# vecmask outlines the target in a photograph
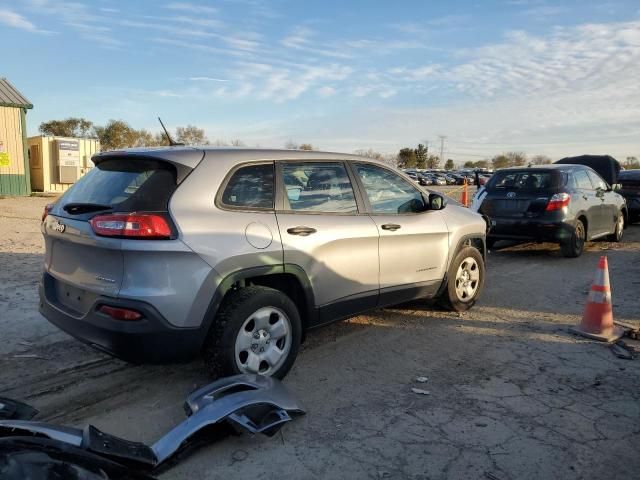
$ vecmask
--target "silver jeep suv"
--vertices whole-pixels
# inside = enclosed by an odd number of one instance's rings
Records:
[[[292,366],[306,330],[370,310],[419,298],[435,298],[456,311],[472,307],[483,287],[486,225],[482,217],[435,194],[419,189],[407,176],[381,163],[357,156],[319,152],[170,147],[104,152],[92,157],[96,166],[44,212],[42,226],[46,246],[45,265],[40,290],[40,311],[49,321],[80,340],[129,362],[159,362],[184,361],[201,354],[215,376],[248,371],[282,378]]]

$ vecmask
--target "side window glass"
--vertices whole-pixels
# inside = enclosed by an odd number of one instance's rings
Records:
[[[223,205],[234,207],[243,207],[249,209],[274,209],[274,164],[259,164],[257,165],[250,165],[239,168],[232,176],[226,186],[221,198]]]
[[[374,165],[366,164],[357,164],[357,172],[363,183],[373,213],[397,214],[422,212],[426,209],[421,193],[401,177],[386,169]]]
[[[592,183],[595,187],[597,189],[607,190],[607,185],[606,183],[597,173],[587,170],[588,175],[591,180]]]
[[[282,162],[283,179],[290,210],[306,212],[343,213],[357,213],[357,207],[352,186],[345,167],[342,163],[327,163],[323,162],[311,163],[294,163]]]
[[[578,189],[593,190],[594,188],[585,170],[578,170],[574,172],[574,176]]]

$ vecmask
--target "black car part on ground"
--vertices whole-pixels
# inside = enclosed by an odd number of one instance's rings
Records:
[[[35,436],[0,437],[0,477],[4,480],[100,480],[153,480],[153,477],[90,452],[85,449],[59,441]]]
[[[187,418],[167,433],[151,446],[127,440],[105,433],[90,425],[81,430],[73,428],[26,420],[0,420],[0,478],[29,478],[5,476],[3,469],[13,468],[10,458],[18,461],[31,458],[18,456],[19,438],[25,439],[25,451],[38,451],[44,459],[48,454],[54,463],[70,456],[84,462],[81,466],[89,469],[96,457],[113,463],[117,466],[130,468],[140,472],[151,472],[191,444],[199,435],[210,429],[227,425],[240,432],[259,433],[271,436],[294,417],[304,414],[303,408],[277,379],[257,375],[239,375],[220,379],[195,391],[187,397],[184,406]],[[79,480],[105,477],[79,476]],[[135,476],[123,477],[108,477],[116,479],[140,478]],[[44,438],[53,443],[39,444]]]
[[[38,410],[27,404],[8,398],[0,397],[0,420],[30,420],[38,414]]]
[[[618,175],[621,168],[620,163],[614,158],[608,155],[580,155],[582,156],[566,157],[554,162],[557,164],[571,164],[588,166],[594,170],[611,186],[617,183]]]

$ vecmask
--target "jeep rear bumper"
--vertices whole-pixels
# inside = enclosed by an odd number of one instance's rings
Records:
[[[55,301],[55,295],[51,290],[51,277],[45,273],[39,288],[40,300],[39,311],[50,322],[75,338],[113,356],[132,363],[167,363],[188,361],[194,359],[199,353],[204,340],[204,331],[200,328],[178,328],[173,326],[152,306],[143,302],[102,296],[98,296],[85,314],[72,311]],[[133,309],[142,314],[142,318],[135,321],[115,320],[98,310],[101,305],[105,305]]]

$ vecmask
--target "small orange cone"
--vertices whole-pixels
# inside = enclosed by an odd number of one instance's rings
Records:
[[[468,185],[466,179],[464,181],[464,186],[461,199],[461,203],[465,206],[468,207],[469,203],[468,194]]]
[[[614,325],[611,301],[611,293],[609,279],[607,257],[601,255],[595,277],[588,297],[588,301],[584,312],[581,324],[575,327],[571,327],[570,331],[577,334],[600,341],[611,342],[616,340],[622,337],[625,330]]]

